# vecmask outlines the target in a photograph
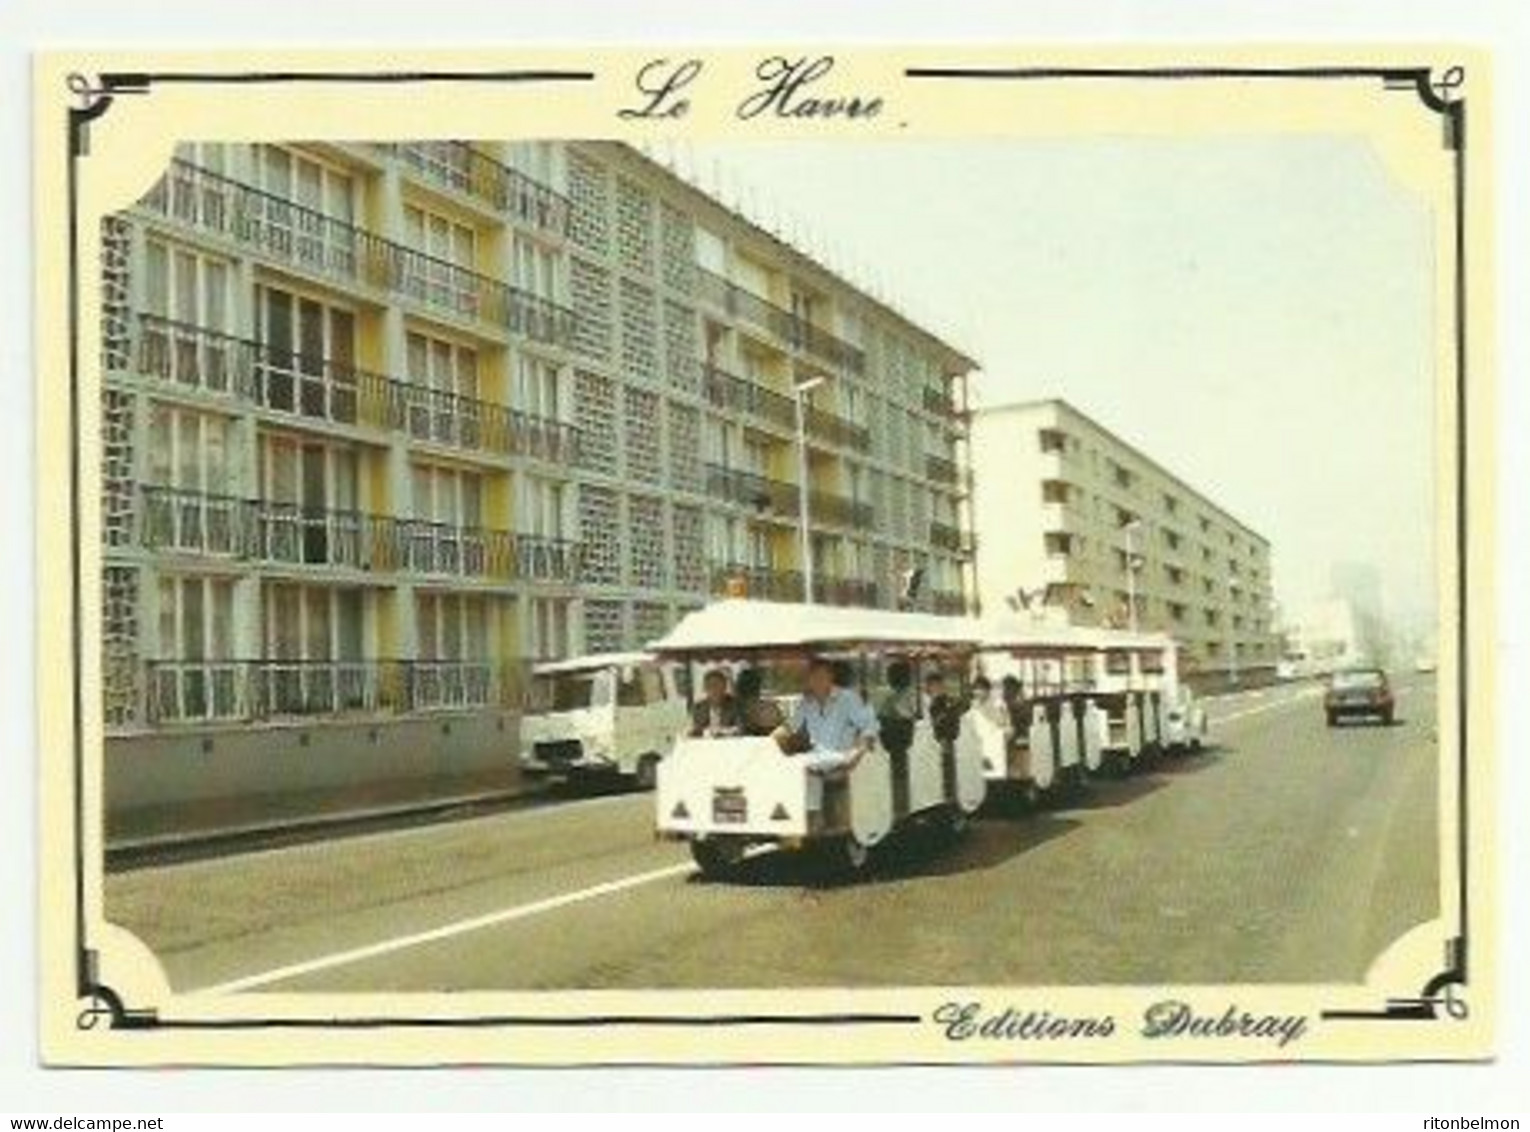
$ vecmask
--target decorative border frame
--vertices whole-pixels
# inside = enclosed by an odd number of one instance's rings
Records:
[[[1458,92],[1465,80],[1465,68],[1342,66],[1273,67],[905,67],[901,74],[909,80],[959,83],[1116,80],[1167,81],[1378,81],[1388,91],[1412,91],[1427,110],[1441,116],[1443,147],[1453,155],[1455,430],[1456,686],[1457,718],[1457,930],[1445,943],[1441,969],[1414,994],[1389,997],[1381,1010],[1324,1009],[1323,1020],[1386,1021],[1466,1020],[1470,882],[1468,763],[1469,720],[1467,339],[1466,106]],[[121,1031],[194,1030],[545,1027],[632,1025],[676,1027],[865,1025],[908,1026],[926,1022],[919,1013],[538,1016],[162,1019],[153,1008],[133,1007],[99,977],[98,953],[88,939],[84,884],[84,788],[83,590],[79,508],[81,477],[79,445],[71,442],[69,464],[71,551],[70,574],[73,759],[75,986],[81,1005],[75,1023],[82,1032],[102,1025]],[[78,103],[67,114],[69,406],[71,437],[78,438],[80,425],[78,165],[88,155],[91,125],[105,116],[119,95],[149,95],[156,84],[253,85],[300,82],[345,84],[468,83],[574,83],[595,81],[597,73],[587,70],[499,70],[493,71],[352,71],[104,72],[94,78],[70,73],[65,84]],[[1174,1059],[1170,1064],[1208,1064],[1196,1059]]]

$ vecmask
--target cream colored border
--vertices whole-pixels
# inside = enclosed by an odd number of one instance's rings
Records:
[[[41,1018],[44,1056],[52,1063],[82,1064],[927,1062],[1050,1062],[1464,1059],[1489,1055],[1496,999],[1492,657],[1493,593],[1490,74],[1482,54],[1456,46],[1355,47],[1338,48],[920,49],[789,52],[836,55],[833,89],[884,96],[886,109],[872,122],[737,121],[732,108],[756,87],[752,67],[777,49],[565,50],[446,52],[69,53],[40,58],[35,74],[39,396],[39,728],[42,739]],[[1466,157],[1470,380],[1464,405],[1455,399],[1454,269],[1443,253],[1439,278],[1439,527],[1442,590],[1455,594],[1455,414],[1469,422],[1470,620],[1470,976],[1431,1021],[1318,1020],[1320,1009],[1382,1010],[1390,998],[1414,998],[1444,965],[1447,922],[1419,926],[1379,957],[1364,986],[1137,988],[896,988],[876,991],[487,993],[444,996],[174,996],[140,943],[100,919],[99,523],[97,509],[99,368],[98,219],[146,189],[178,138],[266,139],[301,121],[304,137],[539,136],[880,139],[945,136],[1030,138],[1097,131],[1158,136],[1240,132],[1364,133],[1397,179],[1436,205],[1438,249],[1454,247],[1452,160],[1441,144],[1443,119],[1411,90],[1386,90],[1380,81],[1102,81],[956,82],[905,79],[904,67],[1306,68],[1344,67],[1463,69],[1464,81],[1449,94],[1469,105]],[[79,164],[79,435],[69,420],[67,112],[83,104],[66,80],[112,72],[497,71],[594,70],[592,84],[154,85],[144,94],[121,94],[90,130],[90,157]],[[444,1019],[507,1015],[552,1020],[591,1015],[837,1014],[892,1011],[921,1019],[911,1026],[626,1024],[351,1028],[180,1029],[175,1025],[268,1018],[398,1016]],[[82,584],[83,877],[89,945],[99,953],[98,979],[133,1009],[154,1011],[161,1028],[124,1028],[76,990],[74,733],[69,472],[72,449],[80,462],[78,549]],[[1068,1014],[1113,1014],[1119,1025],[1111,1039],[1061,1043],[948,1041],[930,1017],[943,1002],[969,999]],[[1224,1040],[1148,1042],[1135,1033],[1144,1006],[1171,996],[1205,1007],[1311,1015],[1308,1036],[1286,1048]],[[1441,907],[1457,908],[1456,628],[1448,616],[1441,622]],[[636,102],[631,80],[644,63],[659,56],[705,59],[704,81],[690,91],[691,112],[680,125],[622,120],[615,112]]]

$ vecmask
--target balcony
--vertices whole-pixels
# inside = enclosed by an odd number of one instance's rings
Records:
[[[965,596],[961,593],[956,591],[931,591],[931,608],[936,614],[953,615],[961,615],[967,612]]]
[[[474,198],[526,225],[561,237],[567,234],[570,206],[566,197],[529,176],[460,141],[406,143],[374,143],[374,148],[391,156],[433,184]]]
[[[746,414],[783,430],[795,430],[795,404],[792,396],[709,364],[704,367],[703,386],[706,397],[714,406]],[[864,450],[869,448],[870,439],[869,430],[827,410],[807,404],[804,414],[804,427],[808,436],[827,444]]]
[[[377,573],[406,571],[420,574],[503,581],[519,577],[541,580],[577,580],[580,545],[564,540],[487,528],[256,499],[246,499],[143,484],[140,538],[144,547],[161,552],[277,564],[334,567]]]
[[[577,452],[581,434],[574,425],[527,414],[509,407],[393,378],[329,359],[299,353],[152,315],[140,314],[135,366],[140,374],[181,389],[223,396],[294,418],[387,431],[406,431],[418,440],[505,456],[519,456],[561,464],[570,462]]]
[[[861,349],[722,276],[699,266],[696,272],[698,290],[701,297],[727,314],[751,323],[796,349],[803,350],[832,366],[859,374],[864,371],[864,353]]]
[[[926,476],[931,481],[955,486],[960,482],[960,469],[954,461],[937,455],[926,455]]]
[[[800,503],[797,485],[740,469],[713,464],[707,464],[707,491],[714,497],[749,506],[761,513],[770,512],[779,516],[796,517],[800,514]]]
[[[147,717],[154,724],[228,722],[352,715],[392,714],[504,706],[514,702],[498,667],[485,661],[451,660],[312,660],[241,659],[235,660],[167,660],[146,662]]]
[[[869,527],[874,519],[872,505],[835,493],[815,490],[810,496],[810,518],[813,524],[821,524],[845,527]]]
[[[571,340],[575,318],[573,310],[469,269],[384,238],[348,222],[178,159],[140,202],[145,209],[233,241],[270,260],[322,277],[362,285],[409,299],[430,310],[545,343],[565,346]]]
[[[815,579],[815,599],[819,604],[875,608],[878,600],[878,585],[870,581],[818,575]]]
[[[803,577],[801,571],[777,569],[773,567],[713,562],[710,566],[711,591],[715,595],[726,595],[733,584],[742,583],[745,595],[751,599],[784,602],[801,602],[804,596]]]
[[[931,522],[930,527],[929,538],[932,546],[955,554],[961,554],[965,545],[963,533],[959,527],[939,522]]]
[[[795,429],[795,409],[792,397],[768,388],[761,384],[730,373],[712,365],[707,365],[704,370],[704,391],[709,402],[715,406],[746,414],[786,430]]]
[[[944,388],[936,388],[927,386],[922,389],[922,406],[926,412],[942,416],[951,416],[955,414],[955,409],[950,399],[949,394]]]
[[[526,580],[569,583],[580,580],[583,545],[577,541],[551,536],[517,532],[515,536],[516,567],[518,575]]]
[[[795,570],[783,570],[772,567],[740,564],[712,563],[710,567],[711,590],[714,595],[728,594],[731,584],[742,583],[745,595],[754,600],[785,602],[802,602],[805,596],[802,572]],[[826,605],[876,607],[879,587],[873,582],[816,573],[814,585],[815,603]]]

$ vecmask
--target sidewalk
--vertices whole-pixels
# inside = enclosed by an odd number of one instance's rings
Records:
[[[292,832],[321,826],[357,822],[512,799],[534,792],[538,784],[524,779],[517,768],[510,766],[468,775],[383,781],[300,794],[256,795],[209,800],[186,805],[146,808],[109,816],[105,839],[107,852],[139,850],[253,836],[269,832]]]

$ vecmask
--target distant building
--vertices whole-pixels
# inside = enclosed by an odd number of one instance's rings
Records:
[[[1295,675],[1324,674],[1367,659],[1361,635],[1360,619],[1349,601],[1335,598],[1316,604],[1304,610],[1286,628],[1286,659],[1291,662]]]
[[[1061,399],[979,409],[973,417],[974,526],[978,541],[978,594],[984,611],[1020,606],[1078,623],[1130,626],[1134,601],[1138,628],[1170,632],[1181,644],[1186,667],[1204,672],[1273,669],[1280,652],[1273,627],[1269,542],[1149,457]]]

